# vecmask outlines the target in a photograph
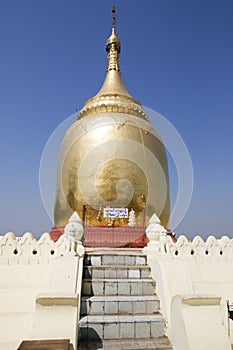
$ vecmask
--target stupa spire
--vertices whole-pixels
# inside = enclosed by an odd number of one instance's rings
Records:
[[[120,113],[125,113],[139,117],[145,120],[149,121],[147,116],[140,103],[131,96],[127,90],[122,80],[121,75],[120,69],[118,61],[120,55],[121,49],[121,43],[116,33],[116,15],[115,17],[116,10],[114,6],[112,8],[112,25],[111,34],[107,40],[106,45],[106,50],[108,57],[108,65],[105,79],[103,85],[95,96],[87,100],[80,112],[78,113],[77,118],[78,119],[95,114],[102,113],[107,113],[111,112]]]
[[[121,44],[119,38],[117,37],[115,28],[116,20],[115,14],[116,10],[114,6],[112,8],[112,32],[106,43],[106,50],[108,54],[108,68],[107,70],[108,72],[112,70],[120,71],[118,60],[120,54],[121,48]]]

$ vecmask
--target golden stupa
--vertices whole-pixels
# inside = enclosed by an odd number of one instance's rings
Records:
[[[130,95],[123,83],[118,61],[121,49],[121,44],[115,29],[115,7],[112,11],[112,32],[106,44],[106,49],[108,57],[108,66],[105,81],[97,94],[86,102],[78,114],[75,122],[68,130],[63,139],[59,156],[55,205],[55,227],[65,226],[73,211],[77,211],[82,218],[85,207],[85,222],[90,225],[109,225],[109,219],[103,216],[104,208],[126,208],[134,210],[137,224],[141,225],[143,213],[147,223],[154,211],[159,217],[164,226],[168,224],[170,209],[168,171],[166,153],[161,137],[153,127],[141,104]],[[115,226],[128,225],[128,220],[123,218],[114,220]]]

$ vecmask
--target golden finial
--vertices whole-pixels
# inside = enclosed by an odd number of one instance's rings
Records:
[[[112,31],[111,35],[108,39],[106,45],[106,50],[108,54],[108,67],[107,71],[113,70],[120,71],[118,60],[121,49],[121,45],[120,41],[115,32],[115,27],[116,19],[115,14],[116,10],[114,5],[112,8]]]
[[[112,6],[112,28],[115,28],[116,19],[115,14],[116,11],[115,6]]]

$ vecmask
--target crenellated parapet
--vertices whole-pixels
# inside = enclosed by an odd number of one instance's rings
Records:
[[[221,239],[217,239],[213,236],[209,236],[205,242],[200,236],[195,236],[193,240],[189,241],[186,236],[182,235],[178,239],[175,243],[167,236],[167,241],[165,249],[166,253],[172,256],[177,257],[186,257],[205,258],[218,257],[222,258],[233,259],[233,239],[223,235]]]
[[[55,260],[56,258],[64,256],[77,255],[83,255],[84,251],[83,246],[80,244],[75,247],[71,244],[70,239],[66,235],[62,235],[57,242],[53,241],[48,233],[44,233],[38,240],[29,232],[25,233],[22,237],[16,237],[14,233],[9,232],[0,238],[0,265],[3,264],[9,265],[14,264],[48,264]]]
[[[160,224],[160,220],[156,214],[153,214],[146,229],[146,232],[148,240],[148,246],[143,249],[146,254],[160,254],[169,256],[177,258],[180,257],[186,257],[184,258],[192,257],[200,259],[207,259],[213,257],[217,257],[229,259],[233,259],[233,239],[226,236],[222,236],[219,240],[213,236],[209,236],[205,242],[200,236],[195,236],[191,242],[186,236],[182,235],[181,234],[175,243],[167,233],[167,230]]]
[[[53,241],[48,233],[44,233],[38,240],[29,232],[25,233],[22,237],[16,237],[13,232],[7,232],[4,236],[0,236],[0,264],[10,265],[13,264],[48,264],[56,259],[56,258],[66,256],[77,256],[82,257],[84,254],[84,248],[82,244],[83,230],[82,220],[75,211],[71,216],[68,223],[65,228],[65,234],[61,236],[56,242]]]

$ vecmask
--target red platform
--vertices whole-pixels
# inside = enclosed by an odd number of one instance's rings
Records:
[[[83,243],[85,247],[125,247],[142,248],[147,245],[148,241],[145,232],[145,228],[140,226],[132,227],[125,226],[117,227],[95,226],[88,225],[84,225],[84,239]],[[50,234],[51,238],[55,243],[64,232],[64,227],[52,227]],[[176,238],[170,230],[167,230],[167,234],[176,242]]]
[[[116,227],[108,227],[92,226],[86,225],[84,228],[84,246],[89,247],[136,247],[140,248],[145,246],[147,242],[146,240],[145,229],[142,227],[130,227],[126,226]]]
[[[83,243],[85,247],[136,247],[140,248],[144,247],[147,243],[147,239],[144,227],[130,227],[126,226],[116,227],[96,226],[84,225],[84,239]],[[50,234],[51,238],[56,242],[59,238],[64,232],[64,227],[52,227]]]

